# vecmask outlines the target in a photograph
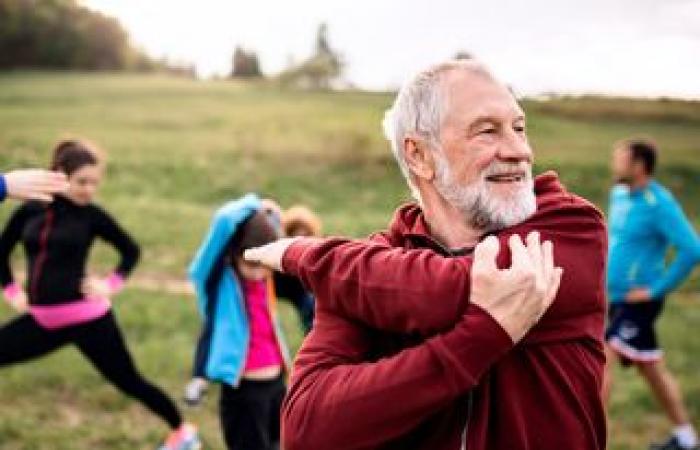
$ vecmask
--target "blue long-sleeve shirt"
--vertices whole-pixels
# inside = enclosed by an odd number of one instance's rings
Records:
[[[1,172],[0,175],[0,202],[1,202],[6,198],[7,192],[7,188],[5,179],[3,174]]]
[[[659,183],[653,180],[642,189],[630,190],[626,185],[617,185],[611,190],[609,208],[609,246],[607,284],[610,303],[624,302],[626,294],[633,288],[641,287],[648,288],[653,299],[658,300],[680,284],[700,260],[700,241],[692,225],[671,193]],[[668,247],[674,247],[676,251],[675,259],[667,266],[665,259]]]

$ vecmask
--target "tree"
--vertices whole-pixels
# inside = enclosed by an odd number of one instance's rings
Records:
[[[314,89],[327,89],[331,87],[332,83],[342,75],[343,65],[341,56],[334,50],[329,43],[328,36],[328,28],[326,24],[322,22],[317,30],[315,47],[313,55],[297,65],[290,67],[279,76],[280,81],[284,84]]]
[[[0,69],[21,68],[49,68],[91,70],[142,70],[146,71],[180,69],[164,66],[160,61],[155,61],[130,44],[128,35],[118,20],[82,6],[75,0],[0,0]]]
[[[256,77],[261,77],[262,75],[257,54],[252,51],[247,51],[238,46],[235,49],[233,56],[231,77],[251,78]]]

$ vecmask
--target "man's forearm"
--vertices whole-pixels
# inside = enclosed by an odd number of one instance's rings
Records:
[[[417,333],[427,336],[452,328],[466,308],[469,296],[471,258],[446,258],[429,249],[410,250],[392,247],[367,241],[357,241],[333,238],[321,241],[315,240],[301,240],[291,245],[284,255],[282,265],[285,272],[298,276],[317,297],[317,309],[327,310],[385,331]]]

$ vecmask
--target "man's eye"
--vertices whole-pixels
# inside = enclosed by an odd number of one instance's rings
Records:
[[[514,130],[519,133],[525,132],[525,126],[519,125],[521,126],[516,126],[515,125]]]
[[[479,134],[494,134],[496,131],[496,129],[494,128],[485,128],[480,131]]]

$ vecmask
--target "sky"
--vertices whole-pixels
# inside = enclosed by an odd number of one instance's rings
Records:
[[[317,26],[323,22],[328,24],[330,44],[342,55],[346,65],[345,79],[358,87],[377,90],[394,89],[415,72],[428,65],[449,58],[459,51],[467,51],[486,63],[502,80],[512,85],[521,94],[534,95],[552,92],[577,94],[588,93],[642,96],[668,96],[700,99],[700,0],[494,0],[490,1],[456,0],[276,0],[82,0],[81,4],[118,18],[129,32],[134,44],[154,56],[195,65],[199,76],[224,75],[229,73],[233,49],[238,45],[257,51],[264,73],[276,74],[292,61],[299,61],[312,54]]]

